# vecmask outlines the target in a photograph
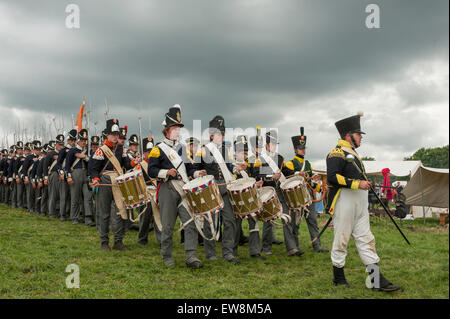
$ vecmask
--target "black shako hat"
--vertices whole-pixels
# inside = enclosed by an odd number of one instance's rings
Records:
[[[246,136],[244,135],[238,135],[235,140],[234,143],[234,149],[237,153],[238,152],[248,151],[248,140]]]
[[[292,136],[291,138],[294,148],[304,149],[306,146],[307,137],[304,134],[304,127],[300,127],[300,135],[296,136]]]
[[[336,127],[341,137],[344,138],[347,133],[351,133],[349,134],[356,133],[365,134],[365,132],[361,131],[360,119],[363,115],[363,112],[358,112],[357,115],[352,116],[338,121],[335,124]]]
[[[139,140],[137,135],[136,134],[132,134],[134,135],[131,135],[128,141],[129,145],[139,145]]]
[[[100,139],[100,137],[98,136],[92,136],[91,139],[91,145],[99,145]]]
[[[278,135],[276,130],[270,130],[270,131],[266,133],[266,144],[272,143],[274,144],[278,144]]]
[[[178,104],[173,105],[175,106],[170,107],[168,113],[165,114],[165,118],[162,124],[165,128],[168,128],[172,126],[176,126],[183,127],[184,125],[181,121],[181,106]]]
[[[142,142],[143,148],[143,152],[146,152],[151,151],[151,150],[154,146],[154,142],[152,137],[146,137],[148,138],[144,138]]]
[[[88,140],[88,131],[85,129],[81,129],[79,133],[78,131],[78,140]]]
[[[105,135],[109,135],[115,133],[116,133],[120,134],[119,121],[118,119],[108,119],[106,123],[106,128],[104,131]]]
[[[223,117],[219,115],[216,115],[209,123],[209,133],[212,134],[213,134],[219,131],[223,134],[225,133],[225,122]]]
[[[76,140],[77,138],[78,133],[76,129],[73,129],[69,131],[67,139],[70,140]]]

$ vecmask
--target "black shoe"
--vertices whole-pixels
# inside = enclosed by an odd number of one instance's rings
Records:
[[[344,272],[344,267],[340,268],[333,266],[333,272],[334,276],[333,283],[335,286],[343,285],[347,287],[349,287],[349,285],[347,281],[346,280]]]
[[[106,251],[111,251],[111,248],[110,248],[108,243],[106,242],[105,242],[101,244],[101,250]]]
[[[321,253],[326,253],[330,251],[321,247],[318,248],[313,250],[316,252]]]
[[[131,224],[129,229],[132,230],[139,231],[139,225],[138,225],[134,223],[132,224]]]
[[[251,255],[251,258],[261,259],[262,260],[266,260],[266,257],[261,255],[262,254],[257,254],[255,255]]]
[[[78,220],[74,220],[70,223],[73,225],[79,224]]]
[[[138,244],[142,246],[146,246],[148,243],[149,242],[143,241],[138,241]]]
[[[379,272],[379,288],[373,287],[372,286],[372,290],[377,291],[391,292],[396,291],[401,289],[401,287],[393,284],[383,276],[381,272]],[[378,267],[377,263],[376,265],[375,263],[376,267]],[[369,272],[370,274],[373,272]],[[373,285],[373,280],[372,283]]]
[[[196,269],[201,268],[203,267],[203,263],[198,259],[194,257],[191,257],[185,262],[187,267],[189,268]]]
[[[244,244],[249,242],[249,241],[248,237],[244,236],[242,236],[239,241],[239,245],[241,246],[244,245]]]
[[[228,256],[223,258],[225,259],[225,260],[229,262],[233,262],[235,264],[240,264],[240,260],[236,258],[233,256]]]
[[[129,250],[131,249],[127,247],[121,242],[123,241],[117,241],[116,243],[115,241],[113,248],[114,250],[125,251]]]
[[[283,241],[281,241],[275,238],[272,242],[272,244],[279,245],[283,244]]]
[[[96,223],[91,219],[87,219],[85,223],[86,226],[96,226]]]

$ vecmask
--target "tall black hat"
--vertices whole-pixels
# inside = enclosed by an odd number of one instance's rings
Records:
[[[128,140],[129,145],[139,145],[139,140],[137,135],[135,134],[134,134],[130,136],[129,141]]]
[[[38,150],[40,150],[42,146],[41,142],[39,140],[35,140],[32,142],[33,148],[33,149]]]
[[[154,142],[152,137],[146,137],[148,138],[144,138],[142,142],[143,148],[143,152],[146,152],[151,151],[151,150],[154,146]]]
[[[266,133],[266,144],[270,143],[277,144],[278,144],[278,135],[276,130],[270,130],[270,131]]]
[[[57,135],[56,139],[56,143],[58,144],[62,144],[63,146],[64,142],[64,135],[60,134],[58,135]]]
[[[10,145],[10,151],[8,152],[12,153],[15,153],[16,149],[16,145],[12,145],[11,147]]]
[[[78,137],[77,135],[78,140],[88,140],[88,133],[87,129],[81,129],[79,133],[78,131]]]
[[[47,151],[54,150],[56,145],[56,141],[52,140],[50,141],[49,142],[47,146]]]
[[[97,136],[92,136],[91,139],[91,145],[99,145],[100,138]]]
[[[225,122],[223,117],[219,115],[216,115],[209,123],[209,130],[210,134],[213,134],[219,131],[223,134],[225,133]]]
[[[352,116],[341,120],[336,122],[335,125],[341,137],[344,138],[347,133],[351,133],[349,134],[355,133],[366,134],[362,131],[361,130],[360,119],[363,115],[363,112],[358,112],[357,115]]]
[[[1,153],[2,151],[2,155],[7,156],[8,154],[8,150],[6,149],[2,149]]]
[[[27,150],[31,151],[33,149],[32,144],[31,142],[26,142],[28,143],[25,143],[24,149]]]
[[[103,140],[107,139],[106,133],[106,129],[102,131],[101,139]]]
[[[108,119],[106,123],[106,128],[104,131],[106,135],[116,133],[120,134],[119,124],[119,120],[117,119]]]
[[[67,138],[69,140],[76,140],[77,138],[77,130],[75,129],[73,129],[69,131]]]
[[[24,146],[22,141],[18,141],[16,145],[16,149],[23,149],[23,145]]]
[[[300,135],[291,137],[291,138],[294,148],[304,149],[306,146],[307,137],[304,134],[304,127],[300,127]]]
[[[119,129],[119,138],[122,139],[126,139],[127,131],[128,131],[128,127],[127,126],[123,126],[125,127]]]
[[[169,108],[169,112],[165,114],[165,118],[162,124],[165,128],[168,128],[172,126],[176,126],[183,127],[184,125],[181,121],[181,108],[179,104],[175,104],[173,107]]]
[[[238,152],[244,151],[248,151],[248,141],[246,136],[244,135],[241,135],[237,136],[234,142],[234,150]]]

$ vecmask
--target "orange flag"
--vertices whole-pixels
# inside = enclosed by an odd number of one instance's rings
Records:
[[[82,123],[84,112],[85,104],[85,100],[83,100],[83,102],[79,110],[79,111],[75,125],[75,127],[79,133],[82,128]]]

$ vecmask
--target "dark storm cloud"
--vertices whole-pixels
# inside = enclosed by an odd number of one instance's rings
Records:
[[[151,117],[153,130],[159,133],[161,120],[168,107],[176,103],[181,104],[184,123],[190,128],[192,119],[202,119],[205,125],[216,114],[223,114],[228,125],[245,128],[250,126],[279,127],[283,152],[289,152],[291,135],[298,134],[299,121],[305,121],[311,135],[322,136],[335,143],[334,121],[362,108],[369,114],[377,109],[377,103],[354,106],[341,98],[351,91],[373,93],[381,104],[386,99],[370,89],[376,83],[394,87],[401,101],[395,104],[395,113],[407,108],[420,108],[432,102],[441,105],[448,100],[448,91],[438,90],[440,95],[428,93],[435,83],[417,83],[408,81],[406,70],[416,62],[437,60],[448,66],[448,1],[376,1],[381,11],[381,29],[371,31],[365,27],[365,8],[371,1],[243,1],[132,1],[73,1],[81,8],[81,29],[69,30],[64,27],[66,3],[59,1],[6,1],[0,8],[9,19],[4,24],[9,33],[0,33],[0,39],[3,44],[0,65],[6,71],[0,79],[0,105],[69,115],[75,113],[83,96],[92,102],[96,118],[103,121],[104,97],[108,98],[112,114],[135,127],[138,116]],[[412,139],[406,126],[405,141],[393,141],[383,135],[373,144],[408,146],[406,152],[422,146]],[[314,159],[322,159],[328,145],[310,151]],[[300,119],[288,124],[285,119],[289,114]],[[381,118],[375,116],[373,127],[375,131]],[[311,113],[311,120],[304,114]]]

